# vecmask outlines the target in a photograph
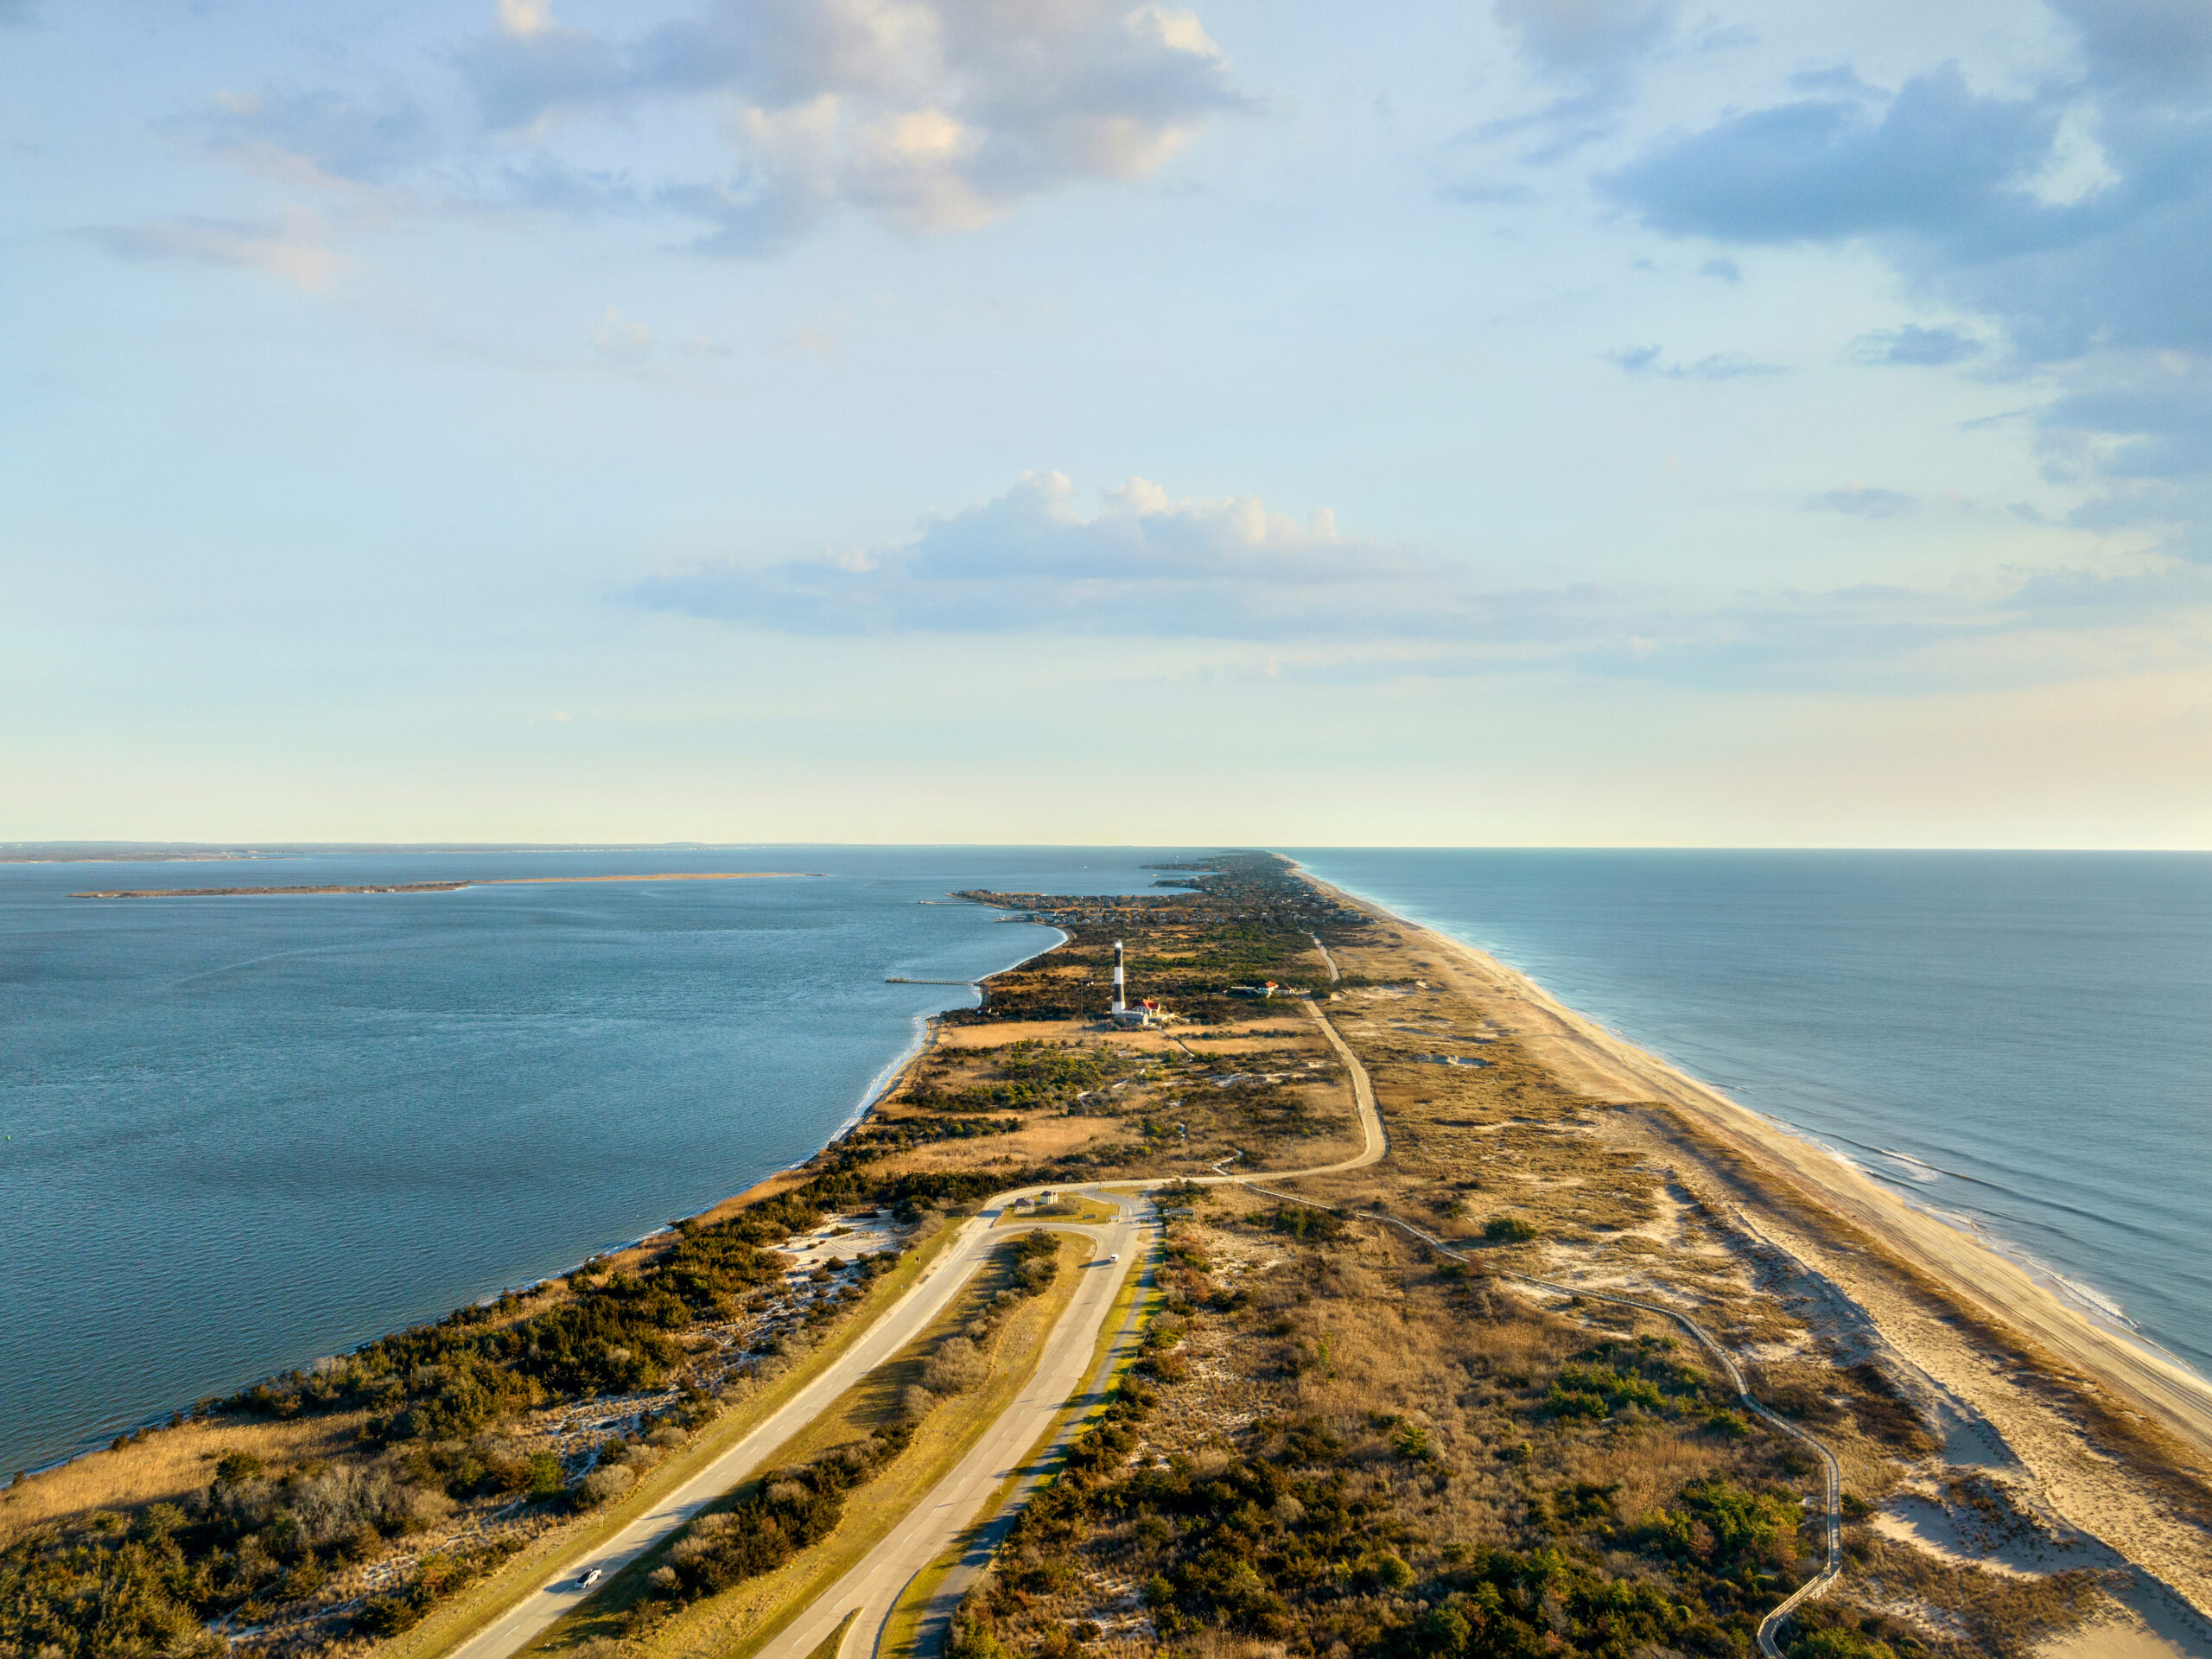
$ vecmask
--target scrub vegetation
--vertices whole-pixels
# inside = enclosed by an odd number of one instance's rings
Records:
[[[1467,1656],[1745,1654],[1758,1618],[1816,1564],[1820,1538],[1805,1499],[1819,1493],[1818,1472],[1781,1437],[1751,1431],[1702,1359],[1659,1328],[1595,1333],[1574,1310],[1554,1312],[1483,1274],[1450,1274],[1395,1232],[1357,1219],[1300,1233],[1255,1196],[1223,1188],[1169,1235],[1168,1302],[1144,1359],[1050,1490],[1029,1504],[991,1573],[964,1602],[950,1644],[954,1659],[1197,1650],[1436,1659]],[[1968,1570],[1941,1598],[1954,1630],[1842,1600],[1793,1625],[1792,1655],[2018,1656],[2100,1600],[2094,1573],[2025,1580]],[[1857,1525],[1850,1535],[1858,1572],[1896,1548]]]
[[[505,1296],[200,1407],[177,1430],[209,1442],[192,1484],[127,1513],[99,1507],[11,1530],[0,1551],[0,1651],[49,1659],[222,1651],[231,1645],[284,1654],[398,1633],[545,1529],[610,1502],[836,1325],[897,1257],[895,1246],[797,1277],[774,1246],[835,1215],[871,1211],[912,1239],[943,1206],[971,1202],[1000,1184],[997,1176],[885,1172],[866,1151],[831,1149],[805,1181],[719,1221],[690,1222],[621,1257],[592,1262],[561,1281]],[[281,1465],[245,1449],[222,1450],[225,1426],[257,1444],[257,1423],[306,1426],[325,1416],[348,1432],[312,1439],[315,1454]],[[563,1414],[612,1420],[607,1433],[549,1433]],[[118,1460],[157,1452],[156,1430],[105,1455]],[[758,1335],[741,1357],[701,1333]]]
[[[597,1659],[620,1653],[635,1659],[692,1659],[752,1649],[843,1573],[947,1473],[1022,1387],[1049,1330],[1076,1291],[1076,1274],[1062,1271],[1084,1257],[1084,1240],[1027,1228],[1002,1236],[991,1261],[914,1342],[854,1385],[776,1452],[776,1465],[745,1483],[550,1630],[531,1652]]]

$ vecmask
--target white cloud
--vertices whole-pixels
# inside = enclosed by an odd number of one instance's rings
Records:
[[[1618,348],[1604,354],[1605,359],[1631,375],[1713,381],[1763,378],[1788,373],[1783,366],[1763,362],[1739,352],[1714,353],[1688,363],[1667,363],[1662,360],[1662,347],[1656,346]]]
[[[704,251],[748,254],[770,249],[848,204],[914,233],[971,229],[999,219],[1028,196],[1083,178],[1140,179],[1156,170],[1215,113],[1242,107],[1221,52],[1193,12],[1120,0],[1075,0],[1010,9],[995,0],[725,0],[624,42],[559,26],[537,0],[503,0],[499,31],[468,43],[457,55],[493,132],[551,134],[563,123],[622,117],[670,99],[720,99],[734,165],[728,177],[671,182],[658,194],[662,205],[708,221]]]
[[[549,32],[556,27],[552,19],[550,0],[498,0],[497,10],[499,25],[501,32],[513,37],[526,38]]]
[[[654,343],[653,333],[645,324],[626,316],[618,307],[609,303],[592,334],[593,345],[602,354],[624,361],[639,361],[649,353]]]
[[[1302,520],[1269,511],[1255,497],[1181,500],[1141,477],[1098,493],[1096,512],[1079,512],[1070,480],[1057,472],[1025,474],[1004,496],[925,521],[914,541],[890,549],[830,550],[816,558],[756,569],[729,561],[670,573],[643,585],[647,603],[801,632],[986,631],[1031,626],[1075,632],[1155,632],[1247,637],[1336,632],[1365,616],[1401,616],[1452,607],[1461,599],[1447,570],[1340,536],[1325,509]]]
[[[1069,0],[1011,7],[1001,0],[695,0],[701,9],[624,39],[569,25],[555,16],[551,0],[494,0],[493,26],[438,54],[460,82],[442,91],[382,79],[345,89],[273,85],[257,92],[225,92],[162,125],[257,173],[320,186],[367,186],[416,211],[431,202],[465,211],[511,207],[587,217],[657,210],[703,223],[697,251],[744,256],[772,251],[842,209],[858,210],[916,235],[972,230],[999,220],[1033,196],[1081,180],[1140,180],[1155,172],[1214,115],[1249,106],[1231,84],[1225,57],[1192,11],[1122,0]],[[678,160],[639,143],[652,116],[704,105],[721,138]],[[634,180],[633,152],[667,168],[658,180]]]
[[[1815,495],[1805,502],[1806,510],[1834,512],[1863,518],[1897,518],[1913,512],[1919,503],[1910,494],[1853,480],[1846,486]]]
[[[2212,646],[2212,570],[2152,557],[2122,571],[2014,570],[1974,590],[1870,585],[1721,593],[1573,583],[1513,589],[1495,584],[1478,564],[1428,556],[1345,536],[1325,509],[1300,518],[1270,511],[1255,497],[1185,499],[1141,477],[1098,493],[1094,510],[1083,512],[1065,475],[1027,473],[1003,496],[924,520],[913,538],[892,546],[835,550],[779,564],[730,558],[667,571],[639,585],[637,597],[649,606],[772,632],[810,636],[1009,633],[1224,641],[1294,648],[1301,677],[1353,679],[1464,675],[1516,666],[1701,684],[1967,684],[1997,662],[2014,679],[2063,678],[2104,658],[2105,642],[2156,633],[2183,656],[2201,659]],[[1807,502],[1814,509],[1879,519],[1911,510],[1913,497],[1855,484]]]
[[[114,257],[129,261],[174,260],[257,270],[309,293],[327,293],[334,285],[346,262],[323,243],[321,226],[312,219],[296,219],[281,224],[183,217],[141,226],[93,227],[84,234]]]

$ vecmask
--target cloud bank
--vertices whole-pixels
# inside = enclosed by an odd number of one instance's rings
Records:
[[[1071,480],[1057,472],[1025,474],[1003,496],[926,521],[911,543],[759,567],[732,560],[658,575],[639,586],[639,597],[655,607],[797,633],[1056,632],[1270,639],[1340,633],[1346,628],[1396,628],[1435,604],[1452,605],[1440,569],[1340,536],[1325,509],[1303,522],[1268,512],[1256,498],[1177,501],[1142,478],[1102,493],[1095,513],[1078,512]]]
[[[1248,106],[1197,15],[1163,4],[1089,0],[1009,8],[995,0],[721,0],[626,39],[566,24],[546,0],[499,0],[495,27],[449,48],[461,95],[435,113],[412,95],[280,87],[222,96],[180,125],[220,154],[296,163],[327,179],[493,205],[582,214],[657,211],[694,221],[697,251],[750,257],[775,250],[848,208],[913,234],[976,229],[1040,193],[1088,180],[1139,180],[1154,172],[1213,116]],[[727,166],[643,183],[563,153],[572,142],[622,134],[658,114],[698,104],[714,111]]]
[[[2191,0],[2061,0],[2055,9],[2075,28],[2079,54],[2071,69],[2017,97],[1974,91],[1955,64],[1933,67],[1886,94],[1852,77],[1821,83],[1815,94],[1748,111],[1662,138],[1599,181],[1615,201],[1662,233],[1735,245],[1859,243],[1877,249],[1928,300],[1984,320],[2000,334],[2005,366],[2056,377],[2065,391],[2037,414],[2048,475],[2103,486],[2078,523],[2164,526],[2176,550],[2212,559],[2212,10]],[[1961,329],[1908,327],[1858,342],[1859,360],[1887,365],[1937,366],[1985,354],[1981,341]]]
[[[2019,571],[1978,591],[1921,591],[1892,585],[1719,594],[1574,584],[1534,588],[1499,585],[1478,567],[1345,537],[1325,510],[1301,520],[1268,511],[1257,499],[1178,499],[1141,478],[1100,493],[1095,512],[1081,512],[1069,479],[1052,472],[1026,474],[1003,496],[923,521],[914,538],[892,546],[770,563],[728,558],[663,572],[638,585],[632,596],[648,607],[759,630],[810,637],[1046,635],[1220,641],[1299,652],[1308,676],[1359,679],[1537,668],[1694,683],[1846,683],[1881,688],[1973,683],[1998,658],[2007,676],[2061,679],[2102,658],[2096,638],[2142,628],[2166,636],[2183,613],[2212,619],[2212,570],[2153,564],[2120,576],[2064,570]],[[1913,497],[1856,484],[1808,499],[1808,509],[1885,519],[1913,512]],[[2212,629],[2200,626],[2167,649],[2202,660]]]
[[[320,241],[319,227],[301,219],[283,223],[181,217],[147,225],[90,227],[82,234],[116,258],[131,262],[170,261],[257,270],[309,293],[327,293],[335,280],[343,261]]]

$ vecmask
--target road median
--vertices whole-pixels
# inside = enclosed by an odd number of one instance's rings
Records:
[[[524,1651],[556,1656],[601,1638],[626,1637],[640,1659],[747,1659],[772,1640],[873,1548],[957,1463],[1014,1400],[1034,1372],[1047,1337],[1078,1288],[1086,1242],[1067,1236],[1059,1245],[1059,1270],[1046,1290],[1003,1308],[988,1337],[988,1376],[979,1386],[943,1397],[918,1421],[907,1447],[874,1478],[849,1492],[845,1514],[834,1531],[772,1570],[680,1608],[642,1632],[631,1611],[646,1599],[649,1578],[667,1561],[675,1537],[632,1563],[587,1605],[567,1615]],[[1013,1279],[1012,1265],[994,1261],[912,1341],[848,1389],[762,1461],[763,1472],[802,1465],[898,1421],[911,1406],[906,1391],[919,1385],[931,1357],[947,1339],[969,1332]],[[743,1502],[762,1484],[755,1477],[710,1507],[716,1510]]]
[[[628,1495],[580,1521],[556,1526],[535,1540],[480,1583],[429,1612],[421,1623],[384,1644],[378,1659],[444,1659],[554,1577],[564,1562],[587,1559],[604,1543],[657,1506],[771,1418],[852,1347],[915,1287],[959,1234],[957,1223],[942,1227],[907,1251],[898,1265],[873,1286],[851,1313],[784,1373],[715,1419],[683,1450],[645,1476]]]

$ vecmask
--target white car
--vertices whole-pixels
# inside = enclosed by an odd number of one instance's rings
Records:
[[[1118,1252],[1109,1255],[1108,1263],[1109,1265],[1118,1263],[1119,1258]]]
[[[594,1586],[603,1577],[603,1570],[594,1567],[583,1573],[577,1582],[580,1589],[588,1590]]]

